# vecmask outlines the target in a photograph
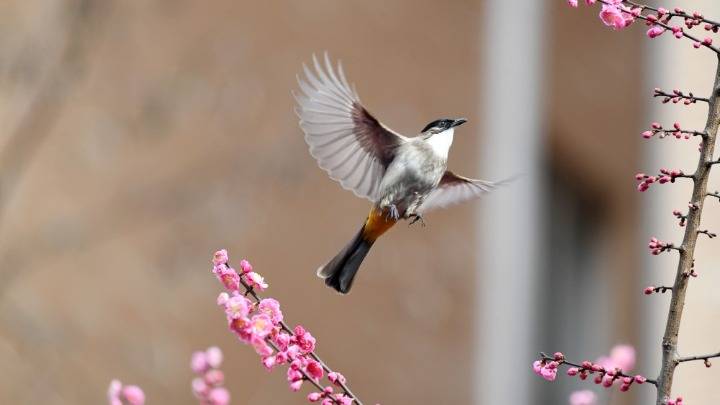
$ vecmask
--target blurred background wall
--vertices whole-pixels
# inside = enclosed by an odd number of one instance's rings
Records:
[[[649,94],[658,83],[642,74],[649,68],[663,85],[685,74],[688,63],[669,68],[671,56],[643,41],[641,25],[615,35],[600,24],[595,9],[569,10],[564,2],[436,1],[352,2],[283,0],[264,2],[41,0],[0,2],[0,360],[0,403],[101,404],[111,377],[144,386],[151,403],[191,403],[189,357],[191,351],[217,344],[226,352],[226,374],[235,404],[294,404],[304,399],[288,391],[283,372],[265,373],[253,351],[234,340],[214,302],[219,286],[208,271],[211,252],[227,247],[234,262],[247,257],[270,283],[269,295],[280,300],[291,323],[302,323],[318,338],[320,354],[349,378],[353,390],[369,403],[564,403],[577,382],[542,383],[529,369],[537,350],[562,350],[574,358],[597,358],[617,342],[642,345],[649,359],[656,355],[665,309],[659,296],[650,307],[639,293],[657,262],[643,261],[650,223],[674,224],[669,207],[645,208],[665,200],[636,195],[632,174],[655,169],[658,150],[641,148],[639,133],[649,120]],[[451,168],[466,175],[494,179],[523,174],[519,180],[484,200],[428,215],[426,228],[397,226],[374,247],[350,296],[336,296],[314,276],[315,269],[338,250],[362,222],[369,206],[328,179],[309,155],[293,111],[292,91],[303,62],[325,49],[341,60],[368,109],[395,130],[411,135],[435,118],[465,116],[471,121],[459,130],[451,154]],[[718,309],[709,284],[703,284],[706,310],[688,323],[694,349],[707,349],[714,337],[703,329]],[[679,381],[678,392],[697,403],[708,403],[701,384],[712,376],[703,372]],[[633,393],[600,400],[627,405],[639,400]],[[711,63],[697,59],[699,73]],[[513,26],[513,16],[527,24]],[[675,227],[665,235],[680,237]]]
[[[501,18],[488,22],[486,86],[481,89],[487,102],[482,112],[488,129],[483,140],[483,172],[496,175],[515,170],[525,174],[514,191],[487,198],[479,216],[480,246],[488,249],[478,254],[478,288],[481,292],[477,326],[481,343],[476,358],[478,385],[476,399],[488,394],[492,401],[522,404],[566,404],[569,392],[583,385],[565,378],[550,387],[542,379],[529,377],[522,368],[523,359],[537,357],[539,351],[563,351],[568,357],[594,360],[617,343],[638,344],[639,311],[635,310],[641,274],[638,270],[643,243],[638,243],[639,208],[632,178],[642,160],[638,132],[644,120],[642,27],[615,37],[597,18],[596,8],[571,9],[565,2],[534,2],[530,5],[499,0],[487,2],[492,15],[513,16],[514,25]],[[635,391],[626,396],[610,396],[598,389],[599,403],[638,403]]]

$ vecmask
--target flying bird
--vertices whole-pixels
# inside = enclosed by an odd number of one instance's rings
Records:
[[[313,54],[314,71],[303,64],[304,77],[297,77],[301,94],[294,94],[297,102],[296,110],[310,153],[333,180],[356,195],[372,201],[372,207],[362,226],[353,239],[332,259],[317,270],[317,275],[325,280],[326,285],[343,294],[348,293],[361,263],[377,239],[401,219],[412,219],[411,224],[421,220],[427,211],[478,198],[504,182],[492,182],[464,177],[447,170],[448,154],[456,128],[467,121],[463,118],[435,120],[427,124],[416,137],[406,137],[392,130],[376,119],[363,105],[354,87],[349,84],[339,61],[335,70],[326,52],[323,66]]]

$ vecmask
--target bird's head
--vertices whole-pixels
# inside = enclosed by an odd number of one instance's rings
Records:
[[[440,133],[461,125],[468,121],[464,118],[460,118],[456,119],[439,119],[431,122],[420,132],[424,134],[431,135]]]

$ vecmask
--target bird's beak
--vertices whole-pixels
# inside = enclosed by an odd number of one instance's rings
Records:
[[[461,125],[468,121],[464,118],[460,118],[453,121],[452,127],[456,127]]]

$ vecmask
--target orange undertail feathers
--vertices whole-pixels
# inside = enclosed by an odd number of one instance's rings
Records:
[[[363,228],[362,235],[363,239],[373,242],[377,240],[384,233],[397,223],[397,220],[388,217],[384,211],[373,206],[367,218]]]

